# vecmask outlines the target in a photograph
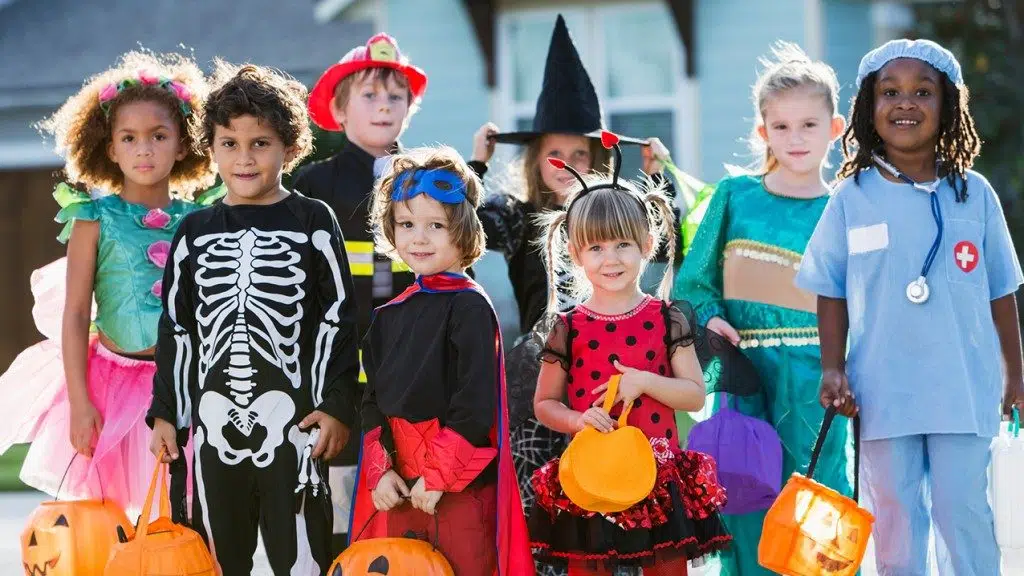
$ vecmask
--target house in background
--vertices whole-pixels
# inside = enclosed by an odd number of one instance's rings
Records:
[[[563,14],[599,94],[609,128],[634,136],[657,136],[668,145],[678,166],[705,180],[715,180],[723,175],[723,163],[749,163],[743,141],[750,133],[753,112],[750,95],[758,68],[758,60],[776,39],[799,43],[812,58],[823,59],[835,68],[843,85],[841,112],[846,113],[859,60],[871,48],[908,28],[910,11],[903,3],[861,0],[317,0],[313,9],[319,21],[370,19],[374,28],[395,35],[403,52],[428,73],[430,81],[424,102],[403,140],[406,144],[449,143],[468,155],[473,132],[486,120],[493,120],[506,130],[529,124],[540,89],[546,53],[556,14]],[[638,153],[624,166],[627,173],[639,169]]]
[[[530,125],[540,88],[548,45],[557,13],[564,17],[603,104],[606,124],[611,130],[638,137],[657,136],[668,146],[678,167],[708,182],[724,176],[724,163],[744,165],[754,162],[745,145],[755,118],[750,94],[759,69],[758,60],[777,39],[797,42],[812,58],[825,60],[836,69],[842,86],[840,113],[846,115],[860,58],[870,49],[909,28],[910,9],[902,3],[857,0],[317,0],[314,10],[319,21],[369,19],[376,30],[385,30],[397,38],[403,53],[429,74],[429,84],[423,103],[402,140],[407,146],[444,142],[469,155],[473,133],[488,119],[507,131]],[[515,336],[515,311],[503,258],[489,253],[474,270],[495,301],[507,336]],[[637,174],[640,166],[639,150],[626,148],[623,174]],[[515,146],[499,145],[496,158],[507,160],[518,151]],[[840,155],[836,151],[831,162],[837,168]]]
[[[424,102],[402,141],[407,146],[446,142],[468,156],[474,131],[488,119],[509,130],[531,123],[555,15],[563,14],[602,100],[608,128],[628,135],[660,137],[681,169],[710,182],[724,175],[723,163],[744,164],[752,161],[744,145],[754,116],[749,94],[758,69],[757,60],[777,38],[797,42],[813,57],[824,59],[836,69],[843,84],[843,113],[849,100],[858,61],[867,50],[908,26],[909,9],[899,3],[862,0],[431,0],[247,0],[243,3],[211,0],[0,0],[0,127],[0,242],[11,248],[0,253],[0,313],[4,329],[0,341],[0,367],[6,366],[17,351],[38,339],[30,316],[29,272],[60,255],[63,248],[53,240],[58,228],[48,223],[57,209],[49,195],[60,165],[32,125],[50,113],[90,75],[107,67],[120,53],[140,45],[159,52],[189,47],[205,68],[214,56],[277,66],[311,86],[321,71],[378,30],[395,35],[403,52],[430,75]],[[494,298],[509,331],[516,316],[501,257],[490,253],[476,270]],[[627,149],[623,173],[635,174],[639,167],[639,152]],[[499,146],[498,161],[511,159],[517,148]]]
[[[208,71],[215,55],[235,63],[249,61],[278,67],[311,86],[321,72],[351,47],[371,36],[376,25],[369,19],[343,19],[321,23],[315,20],[313,3],[249,0],[242,3],[221,0],[0,0],[0,99],[0,246],[0,271],[0,371],[4,370],[20,350],[41,339],[31,318],[30,272],[62,255],[65,248],[55,240],[59,227],[51,221],[59,208],[50,195],[60,175],[60,161],[33,125],[53,112],[69,96],[80,88],[84,79],[109,67],[121,53],[141,46],[157,52],[192,50],[197,61]]]

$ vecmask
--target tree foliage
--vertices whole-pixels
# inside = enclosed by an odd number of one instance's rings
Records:
[[[952,50],[960,61],[971,98],[970,107],[983,141],[982,152],[974,168],[987,177],[1000,195],[1019,255],[1024,255],[1024,203],[1020,200],[1024,192],[1024,0],[960,0],[938,2],[916,3],[912,6],[916,16],[916,28],[907,32],[908,36],[933,39]]]

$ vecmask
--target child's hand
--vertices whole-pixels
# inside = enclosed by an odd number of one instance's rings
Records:
[[[399,505],[404,499],[409,497],[409,490],[404,479],[393,470],[388,470],[381,478],[376,487],[371,493],[372,502],[378,511],[387,511]]]
[[[1024,380],[1016,379],[1018,380],[1007,380],[1005,387],[1003,398],[1003,414],[1008,417],[1012,417],[1012,409],[1015,405],[1019,411],[1024,412]]]
[[[624,407],[631,405],[640,396],[646,393],[652,373],[622,365],[617,360],[612,364],[621,374],[616,396],[612,405],[622,402]],[[604,403],[608,383],[606,382],[594,389],[594,393],[599,395],[593,405],[600,406]]]
[[[648,175],[659,173],[663,170],[663,160],[670,160],[670,154],[668,150],[658,138],[649,138],[649,145],[640,147],[642,158],[642,171]]]
[[[826,409],[830,406],[835,407],[838,414],[848,417],[854,417],[858,411],[854,395],[850,389],[845,371],[840,369],[830,369],[823,372],[819,396],[820,403]]]
[[[600,432],[605,433],[613,431],[617,424],[603,408],[594,406],[582,413],[578,418],[576,425],[576,433],[582,430],[588,425]]]
[[[735,346],[739,345],[741,338],[736,329],[723,318],[717,316],[710,319],[707,323],[706,327],[728,340],[732,344]]]
[[[489,138],[500,131],[493,122],[488,122],[478,129],[473,138],[473,147],[471,160],[487,163],[493,155],[495,148],[495,141]]]
[[[323,458],[329,460],[335,457],[346,446],[351,432],[348,427],[335,418],[319,410],[314,410],[299,423],[299,429],[306,430],[314,426],[320,427],[320,434],[319,439],[311,454],[311,458]]]
[[[154,456],[160,458],[163,453],[161,461],[164,463],[170,463],[178,458],[177,433],[176,429],[174,425],[160,418],[155,418],[151,435],[150,450]]]
[[[436,507],[443,494],[443,491],[434,491],[426,490],[424,478],[420,477],[413,487],[410,494],[410,501],[414,507],[430,515],[435,515]]]
[[[71,421],[70,440],[72,445],[78,453],[88,457],[93,457],[94,439],[98,440],[102,430],[103,424],[101,415],[91,402],[87,401],[80,405],[71,405]]]

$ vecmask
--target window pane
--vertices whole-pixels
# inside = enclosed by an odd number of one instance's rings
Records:
[[[644,112],[613,114],[609,116],[609,125],[611,130],[620,135],[643,139],[658,137],[675,157],[673,133],[673,113],[669,111],[656,111],[654,112]],[[621,173],[623,177],[631,179],[638,177],[642,164],[641,154],[638,146],[621,146],[623,157],[623,167]]]
[[[672,55],[667,47],[680,42],[667,6],[663,2],[655,6],[625,10],[616,9],[603,14],[602,22],[606,55],[608,91],[611,97],[674,94],[675,82],[681,71],[675,70]]]

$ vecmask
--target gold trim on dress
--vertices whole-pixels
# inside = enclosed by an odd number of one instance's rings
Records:
[[[817,327],[805,327],[803,328],[771,328],[738,330],[741,340],[739,345],[740,349],[755,348],[796,347],[820,345],[819,333]]]
[[[802,257],[800,253],[762,242],[744,239],[738,239],[727,242],[724,251],[726,259],[732,251],[738,256],[766,262],[770,262],[784,266],[791,267],[795,270],[799,270]]]

